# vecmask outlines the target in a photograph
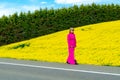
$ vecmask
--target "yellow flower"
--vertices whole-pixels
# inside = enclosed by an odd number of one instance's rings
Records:
[[[99,65],[116,66],[120,66],[120,36],[119,38],[120,30],[120,20],[117,21],[107,22],[91,25],[75,28],[75,32],[77,40],[77,47],[75,51],[75,57],[78,63],[83,64],[90,64]],[[65,30],[63,31],[62,31],[51,34],[44,36],[40,36],[42,37],[35,38],[21,42],[16,43],[5,46],[0,47],[0,57],[5,58],[14,58],[18,59],[35,60],[39,61],[56,62],[65,63],[68,55],[67,44],[67,42],[66,37],[69,31],[70,30]],[[23,45],[25,46],[22,46]]]

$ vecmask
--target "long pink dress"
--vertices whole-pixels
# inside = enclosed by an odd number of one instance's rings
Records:
[[[72,64],[76,64],[76,61],[74,56],[74,52],[76,45],[76,38],[74,33],[70,33],[67,35],[68,47],[68,52],[69,54],[67,59],[67,63]]]

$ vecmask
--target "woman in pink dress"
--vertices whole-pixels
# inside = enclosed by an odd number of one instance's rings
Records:
[[[76,38],[74,32],[74,28],[70,28],[69,34],[67,36],[68,47],[68,51],[69,55],[68,53],[67,63],[69,64],[73,64],[73,65],[77,64],[76,60],[74,56],[74,51],[76,47]]]

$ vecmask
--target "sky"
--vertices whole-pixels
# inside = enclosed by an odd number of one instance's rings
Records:
[[[13,14],[17,12],[18,13],[22,12],[26,12],[31,11],[31,12],[37,10],[41,8],[45,8],[47,7],[48,9],[53,8],[55,9],[65,7],[73,6],[74,4],[78,5],[85,4],[90,4],[94,3],[99,4],[113,4],[111,3],[116,4],[120,4],[120,0],[0,0],[0,17],[4,16],[2,15],[8,16]]]

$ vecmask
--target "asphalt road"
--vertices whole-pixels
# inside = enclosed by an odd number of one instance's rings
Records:
[[[57,63],[40,62],[34,61],[17,60],[11,59],[6,59],[0,58],[0,80],[120,80],[120,67],[114,67],[100,66],[84,65],[72,65]]]

